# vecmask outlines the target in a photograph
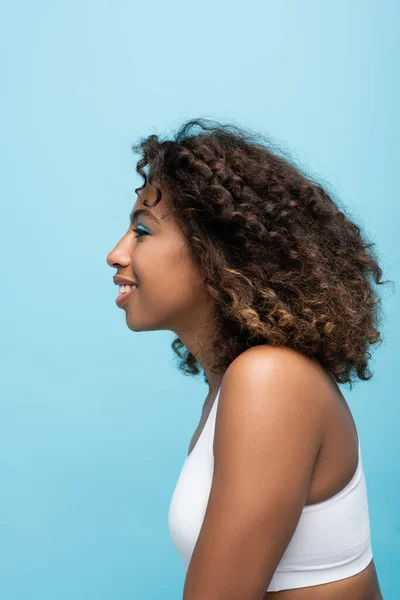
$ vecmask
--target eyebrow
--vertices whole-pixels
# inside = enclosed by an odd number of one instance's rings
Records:
[[[130,214],[130,224],[133,224],[135,220],[138,216],[142,214],[146,216],[151,220],[152,220],[159,225],[161,225],[161,223],[159,219],[150,211],[147,209],[144,208],[140,209],[132,210]]]

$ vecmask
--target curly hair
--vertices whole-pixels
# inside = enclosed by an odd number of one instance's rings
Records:
[[[148,183],[156,190],[155,206],[162,199],[161,187],[168,192],[174,215],[205,284],[205,293],[216,308],[208,343],[208,360],[213,372],[224,373],[232,361],[247,348],[262,344],[285,346],[317,360],[332,373],[339,384],[350,383],[350,389],[356,378],[367,380],[373,377],[368,367],[369,345],[383,342],[378,328],[382,317],[381,300],[371,285],[389,283],[381,280],[382,272],[371,243],[339,204],[315,178],[304,173],[274,141],[250,129],[202,118],[189,120],[180,127],[172,139],[160,139],[155,133],[132,146],[133,152],[142,154],[135,168],[144,181],[138,192]],[[177,367],[187,375],[205,374],[195,357],[177,336],[171,344],[180,361]]]

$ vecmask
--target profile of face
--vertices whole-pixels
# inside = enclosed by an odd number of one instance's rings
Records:
[[[107,264],[118,270],[115,274],[137,283],[138,287],[126,300],[121,307],[126,313],[127,326],[134,331],[169,330],[176,332],[179,337],[192,328],[194,322],[206,314],[207,304],[203,295],[204,285],[189,251],[188,243],[173,216],[168,198],[163,188],[161,201],[154,207],[146,207],[143,202],[147,199],[151,205],[156,200],[156,191],[148,183],[138,194],[132,211],[133,221],[126,232],[107,256]],[[136,210],[146,211],[136,214]]]

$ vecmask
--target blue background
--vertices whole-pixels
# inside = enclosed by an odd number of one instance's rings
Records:
[[[115,305],[117,290],[105,258],[127,228],[136,188],[142,182],[133,169],[137,159],[130,147],[139,137],[153,133],[168,134],[188,118],[206,116],[251,127],[278,140],[297,161],[331,186],[377,246],[384,278],[399,281],[399,201],[398,192],[399,138],[399,5],[396,1],[300,0],[203,3],[61,0],[32,2],[17,0],[0,4],[1,106],[1,294],[0,515],[0,596],[7,600],[180,599],[186,574],[168,535],[167,516],[170,499],[208,390],[203,380],[183,376],[177,371],[171,344],[173,332],[134,333],[126,327],[125,312]],[[373,380],[358,383],[351,392],[341,387],[353,412],[360,435],[370,509],[373,551],[384,600],[399,598],[400,528],[399,499],[399,353],[400,325],[397,292],[389,285],[379,287],[384,301],[383,345],[372,353]]]

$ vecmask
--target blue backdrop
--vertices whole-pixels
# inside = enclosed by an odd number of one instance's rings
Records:
[[[171,331],[135,333],[126,328],[125,313],[115,305],[117,290],[105,258],[125,230],[140,179],[135,173],[131,144],[149,133],[168,134],[186,119],[203,116],[237,123],[277,138],[296,160],[331,186],[377,245],[384,277],[398,282],[400,269],[398,176],[399,154],[399,4],[394,0],[298,0],[203,3],[67,0],[33,2],[14,0],[0,6],[1,104],[1,294],[0,515],[0,597],[9,600],[65,600],[180,599],[185,573],[168,534],[167,517],[170,499],[208,388],[201,378],[184,377],[175,368]],[[398,386],[400,324],[397,293],[389,286],[380,286],[386,318],[382,328],[384,344],[372,354],[373,379],[343,392],[352,410],[360,434],[370,507],[372,546],[384,600],[400,598],[398,570],[400,556]]]

